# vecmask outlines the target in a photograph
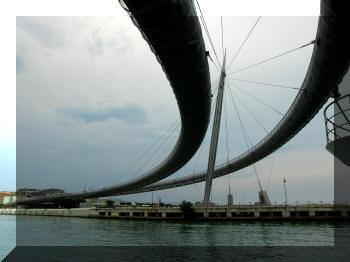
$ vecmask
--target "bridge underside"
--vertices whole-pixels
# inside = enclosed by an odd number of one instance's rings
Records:
[[[345,12],[346,6],[344,2],[340,1],[323,0],[321,3],[321,15],[319,19],[316,41],[308,70],[300,90],[288,111],[272,131],[248,152],[246,152],[230,161],[224,164],[215,167],[214,178],[216,178],[240,170],[264,158],[285,144],[305,126],[323,106],[334,90],[342,80],[349,67],[350,57],[350,39],[348,31],[349,18]],[[165,189],[188,185],[205,181],[206,177],[206,171],[191,175],[179,179],[175,179],[157,183],[148,186],[123,193],[128,194],[145,192]]]
[[[201,27],[192,1],[183,0],[167,1],[143,0],[125,0],[120,4],[125,8],[133,22],[138,28],[159,62],[169,81],[177,100],[181,121],[181,130],[175,147],[165,160],[149,172],[134,179],[118,185],[104,188],[94,192],[93,197],[99,197],[106,196],[145,186],[156,182],[174,173],[186,164],[195,154],[202,142],[208,128],[211,104],[211,89],[209,69]],[[47,198],[27,201],[25,203],[49,201],[55,198]],[[82,192],[69,195],[73,197],[91,197]]]
[[[187,185],[204,181],[206,176],[206,172],[202,172],[179,179],[151,184],[170,175],[183,166],[193,156],[203,139],[208,125],[210,106],[210,92],[209,73],[200,26],[191,1],[148,1],[124,0],[125,4],[129,7],[133,20],[140,29],[144,37],[156,55],[171,84],[177,99],[182,122],[182,129],[178,142],[170,156],[162,163],[150,172],[134,180],[115,186],[102,189],[91,194],[80,193],[68,195],[72,197],[97,197],[128,194],[159,190]],[[261,141],[247,152],[222,165],[216,166],[213,177],[219,177],[244,168],[262,159],[279,148],[288,141],[304,127],[315,115],[331,95],[332,91],[340,82],[348,69],[350,54],[349,50],[350,42],[347,34],[349,21],[346,15],[345,1],[322,0],[321,5],[321,15],[319,19],[316,41],[309,67],[301,88],[289,110],[273,130]],[[31,200],[24,203],[48,202],[56,197]]]

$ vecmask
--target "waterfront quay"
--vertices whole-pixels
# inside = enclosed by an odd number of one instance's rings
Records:
[[[215,206],[209,207],[194,207],[195,218],[201,220],[261,220],[278,219],[282,220],[305,219],[342,219],[346,220],[350,219],[350,205],[334,205],[330,204],[318,205],[313,204],[311,205],[273,205],[268,206],[252,205]],[[21,215],[44,216],[82,217],[94,218],[137,219],[185,219],[180,207],[161,207],[123,206],[111,208],[82,208],[60,209],[35,209],[13,208],[6,208],[0,209],[0,215]]]

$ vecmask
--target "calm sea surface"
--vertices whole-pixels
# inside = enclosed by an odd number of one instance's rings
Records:
[[[128,220],[55,217],[25,216],[0,216],[0,261],[15,246],[16,238],[16,221],[17,223],[17,245],[26,246],[143,246],[334,246],[334,227],[345,227],[350,228],[350,223],[346,222],[316,221],[293,222],[287,221],[249,221],[245,222],[231,221],[192,222],[174,221]]]
[[[14,216],[6,216],[0,215],[0,261],[15,247],[16,243],[16,217]]]

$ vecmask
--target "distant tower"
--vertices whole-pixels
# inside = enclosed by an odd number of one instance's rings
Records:
[[[286,186],[286,182],[287,182],[285,178],[283,178],[284,187],[285,197],[285,205],[287,205],[287,199]]]

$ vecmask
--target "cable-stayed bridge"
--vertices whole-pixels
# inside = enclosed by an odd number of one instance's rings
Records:
[[[159,1],[149,0],[145,1],[129,0],[119,1],[149,45],[163,69],[175,94],[179,109],[181,121],[181,130],[175,146],[167,158],[150,171],[126,182],[89,192],[70,193],[66,196],[88,198],[130,194],[172,188],[207,181],[207,171],[196,173],[177,179],[162,181],[183,167],[194,155],[201,145],[208,128],[211,113],[212,95],[208,62],[212,62],[218,70],[226,73],[224,81],[229,87],[234,84],[226,80],[236,73],[264,63],[306,47],[313,46],[313,52],[307,72],[304,79],[292,104],[275,127],[259,142],[253,146],[248,136],[244,135],[247,146],[247,151],[223,164],[215,167],[212,174],[214,178],[226,175],[251,165],[273,153],[293,137],[311,120],[324,104],[334,93],[349,67],[350,55],[349,49],[350,43],[349,37],[346,33],[348,21],[343,3],[332,1],[321,1],[321,13],[315,38],[301,46],[234,71],[228,70],[232,64],[259,21],[260,16],[248,33],[246,38],[226,67],[220,61],[201,10],[199,5],[200,15],[196,13],[194,2],[182,0],[170,1]],[[22,204],[48,202],[63,195],[23,200],[18,203]],[[200,21],[213,49],[208,53],[205,47]],[[228,87],[228,95],[235,104],[238,100]],[[241,79],[237,81],[250,81]],[[243,126],[242,131],[246,133]]]

